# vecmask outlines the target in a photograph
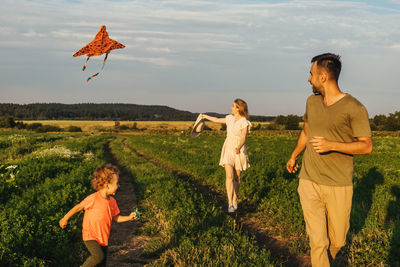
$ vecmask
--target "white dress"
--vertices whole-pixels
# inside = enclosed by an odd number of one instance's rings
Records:
[[[245,143],[240,150],[240,154],[236,154],[235,149],[240,144],[241,138],[241,130],[247,127],[251,128],[251,123],[247,119],[243,117],[236,121],[233,115],[227,115],[226,118],[227,132],[227,136],[222,149],[219,165],[223,166],[226,164],[233,166],[237,170],[241,170],[241,171],[245,170],[250,166],[247,152],[246,147]]]

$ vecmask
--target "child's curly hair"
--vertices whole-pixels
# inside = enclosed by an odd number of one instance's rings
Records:
[[[91,181],[92,187],[97,191],[103,188],[107,184],[111,183],[112,180],[114,176],[114,174],[119,175],[119,171],[118,167],[111,164],[108,164],[97,167],[93,175],[93,177]]]

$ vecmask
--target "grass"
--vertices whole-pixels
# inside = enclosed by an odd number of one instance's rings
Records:
[[[135,124],[138,129],[157,130],[169,130],[186,131],[193,126],[194,122],[190,121],[117,121],[121,125],[125,125],[131,128]],[[96,130],[100,128],[115,128],[115,121],[97,121],[63,120],[37,120],[33,121],[23,121],[24,123],[29,124],[36,123],[40,123],[44,125],[52,125],[57,126],[61,128],[66,128],[70,126],[75,126],[79,127],[84,131],[91,131]],[[221,124],[211,122],[207,122],[206,125],[212,129],[217,130],[221,128]]]
[[[223,208],[169,171],[160,168],[140,158],[121,141],[124,137],[130,146],[175,170],[182,170],[193,176],[199,184],[207,185],[224,196],[225,192],[224,169],[218,166],[220,151],[225,137],[221,134],[213,135],[201,135],[193,140],[187,135],[180,136],[143,134],[125,136],[115,135],[116,139],[112,143],[112,148],[120,161],[129,171],[135,182],[139,203],[144,210],[147,234],[159,237],[149,244],[146,253],[160,257],[154,264],[197,265],[222,265],[225,258],[233,265],[244,265],[243,260],[256,264],[262,264],[256,260],[262,259],[266,264],[279,265],[265,250],[260,250],[252,238],[235,229],[233,220],[227,217]],[[45,255],[59,255],[51,249],[62,249],[51,243],[55,240],[77,240],[81,222],[77,218],[68,233],[59,231],[56,220],[90,189],[89,176],[96,164],[104,161],[103,142],[109,137],[100,135],[80,134],[39,134],[24,132],[0,132],[0,159],[2,163],[18,165],[15,183],[10,178],[3,190],[4,204],[0,213],[0,222],[14,231],[1,233],[12,243],[1,248],[15,255],[38,256],[38,251],[26,255],[16,244],[30,246],[35,239],[35,229],[51,229],[45,241],[41,240],[47,251],[42,250],[39,259],[27,258],[25,262],[56,262]],[[346,245],[338,256],[335,266],[400,266],[400,138],[394,133],[390,136],[374,136],[374,151],[372,155],[354,157],[354,193],[350,228]],[[247,142],[251,167],[243,173],[239,204],[243,215],[258,219],[262,226],[273,228],[284,238],[291,241],[291,250],[301,255],[309,252],[303,218],[296,190],[298,181],[297,176],[288,174],[285,170],[286,161],[295,144],[298,131],[256,131],[249,134]],[[63,153],[72,158],[66,160],[60,156],[66,149],[53,150],[62,146],[73,152],[80,151],[79,155]],[[13,226],[8,219],[18,215],[22,227]],[[146,122],[160,127],[166,122]],[[35,157],[40,154],[50,158],[45,160]],[[45,204],[35,203],[40,197]],[[72,258],[65,258],[65,262],[74,262]],[[26,209],[27,205],[35,206],[35,209]],[[52,190],[53,194],[47,194],[45,190]],[[43,221],[39,212],[44,212]],[[29,228],[25,225],[29,217]],[[30,229],[28,236],[24,229]],[[74,247],[75,254],[80,248]],[[78,171],[69,173],[73,168]],[[92,163],[85,158],[92,158]],[[19,238],[18,243],[12,240]]]

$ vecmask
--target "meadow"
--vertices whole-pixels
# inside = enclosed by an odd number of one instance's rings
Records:
[[[218,165],[220,151],[225,137],[220,131],[212,134],[203,134],[193,140],[186,132],[174,135],[144,133],[135,135],[78,133],[74,134],[40,134],[25,132],[0,132],[0,173],[2,181],[0,185],[1,197],[0,224],[0,265],[53,266],[78,266],[87,255],[80,241],[82,214],[72,218],[66,230],[59,228],[58,221],[70,208],[91,192],[90,179],[95,167],[110,161],[111,153],[128,173],[134,185],[138,200],[138,206],[143,212],[142,228],[133,230],[152,239],[146,246],[142,257],[150,259],[149,265],[220,265],[293,266],[288,260],[289,255],[304,257],[310,252],[297,192],[298,178],[296,174],[289,174],[285,169],[286,162],[295,144],[298,132],[280,131],[251,132],[247,142],[251,167],[243,173],[238,213],[232,216],[226,214],[224,169]],[[374,136],[374,151],[372,155],[355,157],[353,205],[351,215],[351,226],[345,246],[335,262],[334,266],[400,266],[400,137],[381,134]],[[256,222],[257,230],[285,243],[288,252],[282,256],[271,252],[244,225],[250,221]]]
[[[65,128],[72,126],[80,127],[84,132],[92,132],[102,130],[111,130],[115,129],[116,124],[120,126],[124,125],[130,128],[134,127],[138,129],[153,130],[166,130],[185,131],[189,130],[192,126],[194,122],[184,121],[90,121],[68,120],[33,120],[29,121],[23,121],[23,123],[29,124],[38,123]],[[210,122],[206,124],[211,128],[215,130],[221,128],[220,124]]]

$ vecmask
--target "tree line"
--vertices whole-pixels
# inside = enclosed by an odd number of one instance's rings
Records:
[[[178,110],[167,106],[147,105],[125,104],[97,104],[93,103],[81,104],[37,103],[39,104],[4,104],[0,103],[0,128],[16,128],[40,131],[54,131],[57,129],[48,129],[45,127],[51,127],[39,123],[27,124],[22,123],[20,120],[94,120],[129,121],[195,121],[199,113]],[[267,130],[276,130],[280,129],[295,130],[299,129],[302,117],[291,114],[286,116],[282,115],[274,116],[257,116],[251,115],[249,119],[255,122],[270,122],[266,127]],[[400,110],[388,115],[376,115],[370,119],[371,130],[392,131],[400,130]],[[205,113],[212,116],[223,117],[225,114],[211,113]],[[75,128],[70,131],[80,131]],[[261,127],[260,124],[255,127]]]
[[[377,115],[373,117],[370,121],[371,129],[374,130],[379,130],[396,131],[400,130],[400,111],[395,111],[397,112],[391,113],[387,116],[383,115]]]
[[[0,103],[0,115],[4,117],[11,117],[17,120],[101,120],[124,121],[191,121],[195,120],[199,113],[194,113],[187,111],[178,110],[167,106],[153,105],[121,104],[98,104],[94,103],[76,104],[44,103],[24,104]],[[275,118],[272,116],[251,116],[250,119],[254,121],[271,121]],[[218,116],[224,116],[217,113],[206,113]]]

